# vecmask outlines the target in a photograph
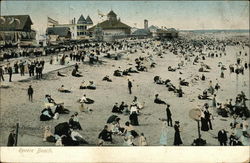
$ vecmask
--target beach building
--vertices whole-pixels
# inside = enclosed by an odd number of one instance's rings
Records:
[[[93,24],[93,22],[89,15],[86,19],[85,19],[83,15],[81,15],[77,21],[77,23],[75,18],[71,20],[69,24],[60,24],[56,21],[50,18],[48,21],[49,22],[53,24],[51,26],[47,28],[47,32],[46,32],[49,38],[49,41],[54,41],[73,40],[80,40],[89,39],[89,37],[88,28],[92,26]]]
[[[5,16],[0,16],[0,44],[3,45],[14,45],[27,46],[31,45],[36,44],[36,31],[32,29],[33,22],[32,21],[29,15],[7,15]]]
[[[170,39],[177,38],[179,36],[179,32],[174,28],[170,28],[166,29],[167,28],[163,28],[161,29],[157,29],[156,32],[156,37],[159,39]]]
[[[131,27],[122,22],[121,21],[121,20],[117,18],[117,14],[113,11],[111,10],[107,15],[107,20],[106,20],[102,22],[97,24],[89,29],[90,35],[93,36],[93,34],[96,28],[97,28],[101,29],[105,40],[105,37],[120,36],[126,36],[131,34]]]

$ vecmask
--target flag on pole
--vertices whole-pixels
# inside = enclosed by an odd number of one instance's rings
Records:
[[[104,17],[105,15],[106,14],[102,14],[98,8],[98,14],[100,17]]]
[[[49,26],[58,25],[59,24],[58,21],[55,20],[49,17],[46,18],[48,18],[47,21]]]

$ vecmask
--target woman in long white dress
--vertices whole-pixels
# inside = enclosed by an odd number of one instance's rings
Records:
[[[160,145],[166,146],[167,144],[167,123],[168,122],[164,121],[162,122],[162,126],[160,138]]]

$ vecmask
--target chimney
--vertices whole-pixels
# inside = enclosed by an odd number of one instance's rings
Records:
[[[148,20],[145,19],[144,22],[144,29],[147,30],[148,28]]]
[[[76,24],[76,18],[74,16],[74,24]]]

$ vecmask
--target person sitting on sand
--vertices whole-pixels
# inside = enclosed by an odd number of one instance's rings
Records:
[[[207,93],[207,90],[204,90],[202,95],[198,95],[198,98],[202,100],[206,100],[210,98],[207,97],[209,97]]]
[[[89,82],[87,85],[85,81],[84,80],[81,84],[80,89],[88,89],[95,90],[96,88],[96,87],[93,81],[89,81]]]
[[[73,141],[74,146],[75,145],[83,144],[87,144],[89,143],[85,140],[84,139],[82,135],[74,129],[70,129],[71,134],[70,135]]]
[[[212,95],[214,94],[214,88],[211,80],[210,79],[209,84],[208,92]]]
[[[99,141],[98,145],[101,146],[103,145],[105,141],[113,142],[112,141],[112,132],[108,131],[108,127],[109,126],[105,125],[103,130],[99,133],[98,137]]]
[[[176,68],[172,68],[170,65],[168,68],[168,71],[175,72],[176,70]]]
[[[80,101],[80,103],[91,104],[95,103],[93,102],[95,101],[91,99],[86,97],[85,93],[81,98]]]
[[[184,94],[180,85],[178,90],[177,88],[176,91],[178,97],[183,97],[183,93]]]
[[[156,94],[155,96],[154,103],[159,104],[165,104],[166,106],[167,103],[159,98],[159,94]]]
[[[125,136],[124,139],[124,145],[127,146],[135,146],[134,142],[133,144],[134,137],[131,135],[127,136]]]
[[[61,74],[58,70],[57,75],[58,76],[65,77],[67,75]]]
[[[123,102],[125,101],[122,101],[119,107],[119,110],[124,113],[127,109],[128,111],[128,105]]]
[[[223,117],[228,117],[229,110],[228,109],[225,105],[221,103],[217,103],[217,109],[218,115],[221,115]]]
[[[127,76],[131,76],[129,73],[129,71],[127,69],[122,71],[122,75]]]
[[[74,68],[72,71],[72,76],[77,77],[82,77],[82,74],[81,76],[79,72],[76,72],[78,71]]]
[[[130,124],[131,123],[127,121],[125,124],[124,128],[123,135],[127,136],[131,135],[135,138],[139,136],[139,135],[134,129],[134,127]]]
[[[116,104],[113,106],[112,112],[115,113],[122,113],[122,111],[120,111],[120,109],[118,105],[118,103],[114,103]]]
[[[131,67],[126,70],[130,73],[140,73],[136,70],[135,70]]]
[[[119,70],[115,70],[113,74],[114,76],[118,76],[119,77],[123,76],[123,72]]]
[[[215,89],[217,92],[220,88],[220,85],[217,83],[216,82]]]
[[[144,137],[144,133],[141,133],[141,134],[138,141],[140,142],[138,143],[140,147],[141,146],[147,146],[148,145],[145,135]]]
[[[80,86],[80,89],[87,89],[88,84],[83,80]]]
[[[86,87],[89,89],[95,90],[96,88],[96,87],[93,81],[89,81],[89,85]]]
[[[43,141],[52,142],[56,143],[54,142],[56,142],[55,136],[52,134],[51,130],[51,127],[49,126],[45,126],[44,135]]]
[[[54,98],[53,100],[52,97],[49,95],[45,95],[45,98],[46,102],[51,103],[56,105]]]
[[[168,91],[175,91],[176,89],[176,88],[172,83],[168,82],[166,83],[166,87],[168,87]]]
[[[157,84],[165,84],[165,81],[162,80],[160,76],[155,76],[154,78],[154,82]]]
[[[70,111],[69,110],[64,108],[63,104],[57,104],[56,106],[55,113],[64,114],[69,114]]]
[[[202,81],[206,81],[204,80],[206,79],[203,73],[201,79]]]
[[[60,89],[59,87],[58,90],[59,92],[66,93],[71,93],[71,91],[65,88],[64,85],[61,85]]]
[[[147,72],[148,71],[146,66],[143,66],[141,63],[138,67],[137,65],[136,67],[138,71],[143,71]]]
[[[120,119],[118,116],[110,125],[109,127],[111,132],[113,133],[111,134],[115,134],[122,135],[122,134],[124,130],[124,128],[120,126]]]
[[[69,126],[74,129],[77,129],[82,130],[82,128],[79,122],[78,117],[78,113],[76,112],[77,113],[73,114],[69,120]]]
[[[211,72],[207,70],[204,66],[205,65],[201,65],[201,66],[198,71],[201,72]]]
[[[105,81],[110,82],[112,82],[112,81],[108,75],[107,75],[101,80]]]
[[[179,84],[183,86],[189,86],[189,83],[184,80],[186,79],[183,79],[179,78]]]
[[[47,108],[43,109],[41,113],[42,113],[40,116],[40,121],[47,121],[53,119],[54,115],[50,107],[48,105]]]

